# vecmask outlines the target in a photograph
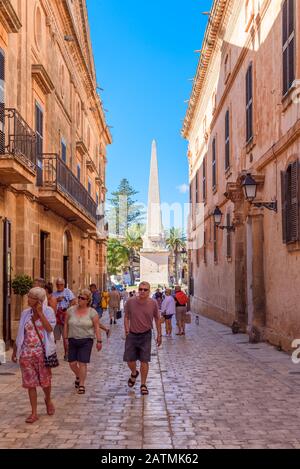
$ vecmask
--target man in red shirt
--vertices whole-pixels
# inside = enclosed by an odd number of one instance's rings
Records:
[[[133,387],[140,372],[136,368],[136,362],[138,359],[141,363],[140,371],[141,371],[141,394],[144,395],[150,394],[146,385],[149,368],[149,363],[151,360],[151,345],[153,324],[153,320],[155,320],[157,332],[157,345],[160,346],[162,341],[160,315],[156,301],[150,298],[150,284],[147,282],[141,282],[139,286],[139,296],[131,298],[126,302],[124,312],[124,323],[126,339],[124,356],[124,360],[128,365],[131,371],[131,375],[128,381],[128,386]]]

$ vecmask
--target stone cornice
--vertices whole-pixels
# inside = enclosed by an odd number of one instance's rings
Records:
[[[21,29],[22,25],[18,17],[18,16],[13,7],[10,0],[0,0],[0,20],[3,25],[5,29],[8,33],[16,33]]]
[[[53,83],[49,75],[46,70],[42,64],[33,64],[32,67],[32,74],[33,78],[37,83],[45,94],[47,94],[51,93],[54,89],[55,88]]]
[[[208,59],[207,63],[200,57],[194,85],[187,113],[185,119],[182,131],[183,138],[188,138],[188,134],[194,118],[197,105],[202,91],[210,61],[217,46],[217,40],[216,40]],[[249,50],[252,39],[251,30],[250,28],[247,39],[243,48],[242,49],[235,66],[226,85],[226,87],[218,105],[214,112],[211,124],[210,125],[210,132],[211,132],[215,124],[226,99],[241,67],[246,56]],[[264,18],[271,3],[271,0],[264,0],[259,13],[254,18],[256,26],[256,29],[258,29],[263,19]],[[205,47],[208,31],[210,24],[208,27],[203,44],[202,55]],[[201,65],[201,60],[204,64],[202,72],[203,77],[199,75],[199,69]],[[196,94],[196,80],[200,79],[198,94]],[[215,0],[216,3],[219,0]],[[190,105],[193,104],[193,107]]]
[[[81,70],[85,83],[85,87],[89,94],[95,105],[98,116],[98,122],[101,123],[102,131],[105,136],[107,145],[112,143],[112,137],[109,128],[108,128],[100,99],[96,92],[95,74],[94,65],[92,61],[92,52],[90,46],[90,40],[87,29],[87,21],[86,6],[84,0],[79,0],[79,7],[82,19],[82,25],[79,26],[83,28],[84,37],[84,41],[89,54],[88,64],[81,47],[74,23],[72,15],[69,8],[68,1],[66,0],[62,0],[62,4],[64,9],[64,23],[69,32],[68,34],[74,37],[75,41],[70,44],[70,50],[74,60],[77,65]]]
[[[218,33],[223,17],[226,8],[227,0],[214,0],[207,28],[205,34],[200,57],[189,104],[183,125],[182,134],[184,138],[187,138],[190,127],[194,118],[197,105],[202,90],[212,55],[217,44],[218,38]]]

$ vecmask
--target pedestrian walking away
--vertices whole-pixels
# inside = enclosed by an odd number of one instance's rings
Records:
[[[171,294],[171,289],[166,289],[165,292],[165,298],[162,303],[161,308],[161,313],[165,318],[166,333],[167,337],[171,337],[172,335],[172,319],[173,317],[176,313],[176,306],[175,301]]]
[[[110,324],[112,325],[113,323],[116,324],[117,317],[117,313],[120,309],[120,304],[121,298],[120,294],[116,288],[115,286],[112,286],[111,290],[109,293],[109,306]]]
[[[96,347],[99,352],[102,348],[102,342],[99,321],[99,317],[96,310],[91,307],[92,295],[89,289],[82,289],[78,296],[78,305],[72,307],[67,310],[64,328],[64,339],[65,347],[68,352],[68,359],[69,365],[75,376],[75,388],[79,394],[85,394],[85,383],[87,375],[87,364],[90,363],[90,358],[95,336],[97,337]]]
[[[76,304],[75,296],[71,290],[65,287],[65,280],[59,277],[56,281],[56,290],[53,294],[57,301],[56,318],[56,325],[54,331],[54,335],[55,341],[60,340],[63,336],[63,332],[66,312],[68,308]],[[67,362],[67,352],[64,346],[64,358]]]
[[[186,294],[182,291],[180,286],[176,286],[175,288],[175,292],[176,314],[176,320],[178,328],[178,333],[175,334],[177,335],[185,335],[185,325],[187,309],[188,298]]]
[[[156,301],[150,298],[150,284],[147,282],[142,282],[139,286],[139,296],[130,298],[125,304],[124,315],[124,323],[126,339],[125,346],[125,350],[123,359],[131,370],[131,374],[128,380],[128,385],[131,389],[135,384],[139,373],[136,362],[139,360],[141,364],[140,368],[141,376],[141,385],[140,390],[142,395],[147,395],[149,392],[146,384],[149,368],[149,363],[151,360],[151,348],[153,321],[155,320],[157,335],[157,345],[160,346],[162,341],[160,315]]]
[[[101,301],[101,294],[94,283],[90,285],[90,290],[92,294],[92,302],[91,307],[97,311],[99,317],[99,321],[100,329],[104,330],[107,336],[108,339],[112,330],[108,328],[103,325],[100,320],[101,319],[103,315],[103,311]]]
[[[57,300],[53,294],[53,284],[51,283],[47,283],[45,286],[46,295],[47,301],[48,306],[52,308],[56,316],[57,306]]]
[[[23,311],[21,315],[17,337],[13,348],[12,361],[16,363],[19,360],[22,376],[23,387],[28,390],[31,407],[31,414],[27,417],[26,422],[31,424],[38,420],[37,407],[37,387],[42,387],[44,394],[47,413],[50,416],[56,412],[51,397],[51,369],[45,366],[45,357],[49,357],[55,353],[56,349],[53,332],[56,322],[55,314],[52,308],[43,305],[46,296],[44,288],[35,287],[30,290],[28,294],[28,308]]]

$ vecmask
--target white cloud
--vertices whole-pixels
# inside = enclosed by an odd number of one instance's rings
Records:
[[[188,192],[189,190],[189,185],[188,185],[184,183],[184,184],[179,185],[181,186],[177,186],[177,190],[178,189],[180,193],[184,194]]]

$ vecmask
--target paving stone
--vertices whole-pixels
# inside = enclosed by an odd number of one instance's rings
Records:
[[[289,372],[298,369],[288,354],[280,353],[267,344],[259,344],[259,351],[245,343],[249,340],[243,333],[236,336],[230,334],[230,329],[200,316],[200,323],[197,327],[193,321],[187,328],[187,337],[175,337],[171,340],[164,338],[162,346],[157,352],[155,342],[148,380],[149,396],[142,397],[139,390],[140,376],[133,390],[127,388],[129,371],[122,360],[124,343],[121,338],[123,332],[121,324],[115,326],[108,344],[104,342],[100,361],[99,354],[93,352],[84,396],[77,395],[74,389],[74,378],[67,364],[62,359],[60,368],[53,370],[53,398],[57,413],[52,417],[46,416],[42,391],[38,390],[38,403],[39,421],[30,426],[24,422],[30,410],[27,394],[21,387],[20,371],[13,365],[15,374],[2,384],[0,376],[0,411],[1,419],[0,448],[88,448],[109,449],[142,448],[147,449],[202,448],[300,448],[300,430],[299,426],[300,408],[299,378]],[[62,356],[62,343],[58,344],[58,354]],[[9,361],[5,368],[13,366]]]

